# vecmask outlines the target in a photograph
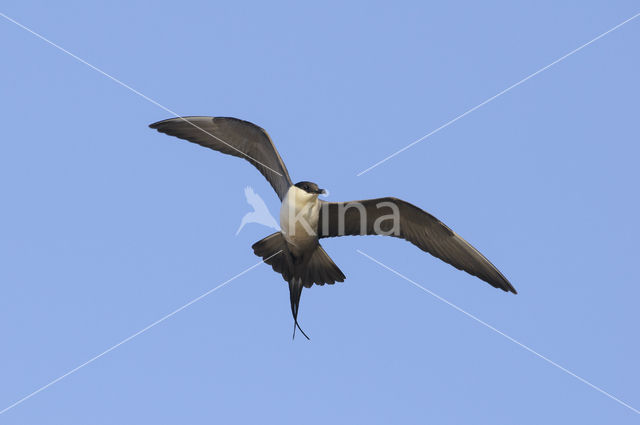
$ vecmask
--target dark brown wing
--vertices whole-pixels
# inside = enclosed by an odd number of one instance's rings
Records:
[[[244,158],[257,168],[269,182],[282,201],[292,183],[287,170],[273,143],[265,130],[249,122],[233,118],[196,116],[198,117],[185,117],[168,119],[151,124],[149,127],[166,134],[190,141],[226,154]]]
[[[515,289],[496,267],[471,245],[432,215],[409,203],[396,198],[382,198],[340,203],[322,203],[319,222],[319,238],[352,235],[382,235],[398,237],[407,240],[423,250],[457,268],[477,277],[502,290],[517,293]]]

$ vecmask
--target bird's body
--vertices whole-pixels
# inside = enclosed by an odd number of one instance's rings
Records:
[[[424,251],[505,291],[516,293],[513,287],[500,271],[472,246],[435,217],[408,202],[392,197],[337,203],[332,203],[319,200],[318,195],[326,192],[313,182],[302,181],[294,185],[282,160],[266,131],[251,123],[233,118],[213,117],[180,117],[154,123],[149,126],[164,133],[178,137],[224,153],[246,159],[260,171],[273,187],[282,202],[280,213],[280,230],[255,243],[252,247],[255,254],[259,256],[287,281],[289,286],[291,310],[294,318],[294,336],[297,323],[298,310],[302,288],[344,281],[345,276],[324,250],[319,242],[320,238],[353,235],[382,235],[405,239]],[[256,205],[250,201],[257,212]]]
[[[318,243],[318,236],[317,232],[320,209],[320,202],[317,194],[312,194],[308,193],[294,185],[290,187],[282,203],[280,214],[280,225],[281,231],[288,245],[289,251],[295,255],[301,255],[313,249]]]

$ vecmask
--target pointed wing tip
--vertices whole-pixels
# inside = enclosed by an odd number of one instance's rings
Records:
[[[507,281],[506,283],[506,287],[504,287],[500,288],[502,289],[506,292],[510,292],[517,295],[518,293],[514,287]]]
[[[512,293],[517,295],[518,293],[511,283],[507,280],[503,278],[498,280],[486,279],[482,277],[480,277],[480,279],[488,283],[493,287],[501,290],[508,293]]]
[[[161,131],[160,127],[167,123],[180,122],[178,123],[185,122],[192,124],[201,120],[215,119],[215,117],[203,116],[177,116],[175,117],[166,119],[149,124],[149,128],[155,129]]]
[[[167,119],[155,122],[148,125],[149,128],[158,130],[159,131],[160,131],[160,127],[164,124],[168,122],[176,120],[176,118],[170,118],[168,119]]]
[[[502,277],[498,279],[488,279],[480,278],[494,287],[508,293],[518,294],[517,290],[514,287],[504,276],[500,275]]]
[[[165,119],[149,124],[149,128],[156,129],[157,129],[163,125],[164,124],[168,122],[174,121],[178,120],[179,121],[183,119],[180,117],[171,117],[173,118],[169,118]]]

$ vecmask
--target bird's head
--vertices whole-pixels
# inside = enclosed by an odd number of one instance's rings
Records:
[[[308,193],[313,195],[326,194],[326,192],[324,189],[320,189],[317,184],[312,182],[306,181],[302,181],[295,184],[296,187]]]

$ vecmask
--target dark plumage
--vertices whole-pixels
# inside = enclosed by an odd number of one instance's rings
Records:
[[[282,160],[266,131],[251,123],[233,118],[215,117],[186,117],[165,120],[149,125],[154,129],[224,153],[243,158],[256,167],[269,182],[282,202],[280,217],[281,230],[253,244],[254,253],[259,256],[289,283],[291,311],[294,318],[294,336],[296,325],[300,329],[297,320],[298,310],[302,288],[344,281],[345,276],[319,244],[320,238],[353,235],[385,235],[405,239],[425,251],[455,267],[479,278],[495,287],[515,294],[516,290],[499,270],[477,250],[435,217],[408,202],[392,197],[337,203],[320,201],[316,196],[326,192],[313,182],[304,181],[293,184]]]

